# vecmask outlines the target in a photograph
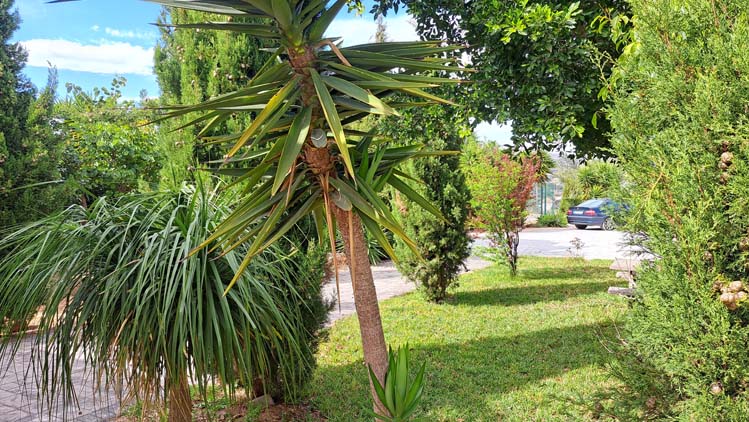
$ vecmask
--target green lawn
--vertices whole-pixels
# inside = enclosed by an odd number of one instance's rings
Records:
[[[616,402],[610,398],[620,384],[607,373],[606,364],[612,357],[601,343],[616,337],[616,327],[626,309],[625,299],[606,294],[608,286],[622,284],[608,268],[610,261],[585,261],[569,259],[521,258],[519,277],[511,280],[504,268],[489,268],[461,277],[461,285],[447,304],[427,304],[417,292],[381,302],[381,310],[387,341],[392,345],[411,343],[414,362],[427,361],[426,387],[419,417],[429,421],[532,421],[605,419]],[[369,420],[363,411],[369,404],[366,369],[363,364],[358,327],[355,318],[346,318],[336,323],[320,348],[318,359],[319,366],[308,393],[312,404],[332,421],[348,422]]]

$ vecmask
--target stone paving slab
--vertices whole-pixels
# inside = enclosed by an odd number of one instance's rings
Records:
[[[38,395],[39,387],[34,369],[30,364],[35,349],[33,337],[29,336],[23,339],[14,360],[10,362],[4,361],[0,362],[0,422],[61,422],[65,420],[75,422],[82,422],[105,421],[118,416],[119,408],[119,403],[113,391],[99,391],[95,393],[93,378],[90,374],[85,373],[83,359],[79,358],[74,364],[72,369],[73,379],[77,394],[78,406],[71,404],[65,408],[62,399],[62,395],[58,395],[51,403],[53,409],[50,413],[46,402],[42,407]]]

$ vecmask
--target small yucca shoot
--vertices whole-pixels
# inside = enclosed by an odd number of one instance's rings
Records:
[[[389,365],[385,377],[385,385],[381,385],[370,366],[369,375],[378,399],[390,416],[377,414],[370,411],[371,415],[379,420],[389,422],[400,422],[409,420],[421,399],[423,390],[423,380],[425,369],[425,364],[422,365],[413,382],[409,382],[410,355],[408,343],[404,346],[399,347],[397,351],[393,351],[392,346],[389,350]]]

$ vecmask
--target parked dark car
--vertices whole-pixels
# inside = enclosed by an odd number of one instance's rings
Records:
[[[604,230],[613,230],[617,227],[612,217],[613,213],[620,209],[621,206],[609,198],[601,198],[588,200],[576,206],[570,208],[567,212],[567,220],[569,224],[573,224],[578,229],[585,229],[589,226],[599,226]]]

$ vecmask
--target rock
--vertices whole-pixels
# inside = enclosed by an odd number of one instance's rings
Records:
[[[265,408],[275,405],[275,403],[273,399],[270,395],[266,394],[264,395],[263,395],[253,399],[252,402],[253,404],[258,405]]]
[[[739,242],[739,249],[744,252],[745,252],[749,251],[749,238],[747,237],[743,237]]]
[[[631,288],[615,287],[613,286],[608,288],[608,293],[610,294],[623,296],[629,298],[634,298],[636,295],[635,289]]]

